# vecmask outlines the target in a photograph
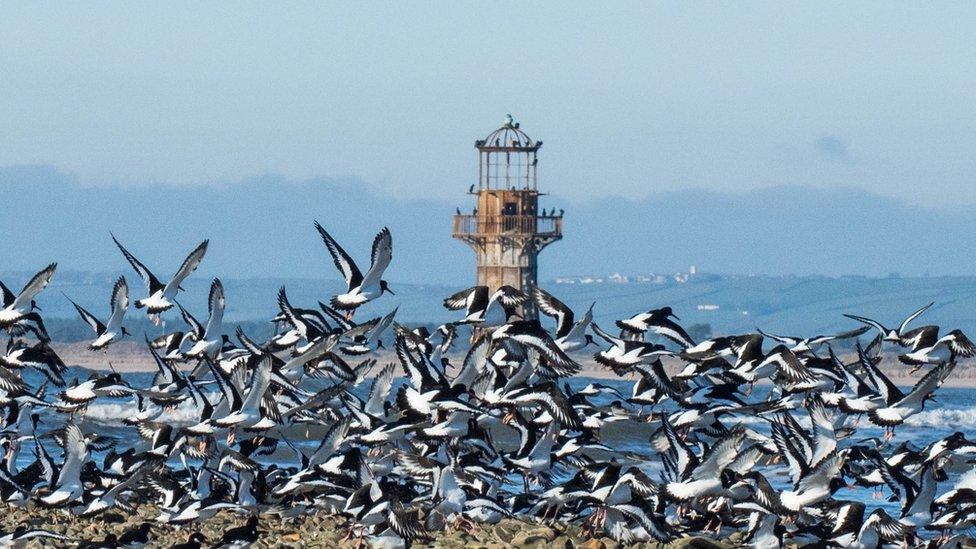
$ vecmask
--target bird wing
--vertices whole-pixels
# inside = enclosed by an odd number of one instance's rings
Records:
[[[156,365],[160,372],[160,376],[157,381],[157,385],[167,385],[173,383],[178,379],[182,377],[181,373],[169,363],[161,357],[155,348],[147,341],[147,345]]]
[[[788,348],[784,345],[780,345],[773,349],[760,366],[770,363],[774,363],[777,367],[778,372],[791,382],[796,383],[807,383],[816,382],[816,378],[809,368],[803,364],[801,360]]]
[[[528,296],[519,290],[509,285],[503,285],[495,293],[493,297],[499,302],[506,307],[517,307],[522,305],[529,301]]]
[[[858,341],[856,344],[856,348],[860,365],[883,398],[885,402],[889,404],[903,398],[903,393],[894,383],[877,368],[873,358],[867,356]]]
[[[105,327],[103,323],[92,314],[71,299],[65,296],[72,304],[75,308],[85,323],[89,325],[96,334],[101,334]]]
[[[650,330],[656,334],[663,336],[686,348],[694,346],[694,342],[690,336],[680,325],[668,319],[664,319],[656,323],[649,326]]]
[[[280,310],[289,324],[290,324],[298,330],[307,334],[308,326],[304,318],[297,313],[291,305],[287,297],[286,290],[284,286],[279,289],[278,296],[278,304]]]
[[[387,517],[387,522],[390,528],[396,535],[405,540],[410,541],[418,539],[426,539],[430,537],[430,534],[422,524],[408,515],[398,500],[394,499],[390,501]]]
[[[935,303],[932,302],[922,307],[913,313],[902,322],[897,333],[901,334],[904,332],[908,324],[927,310]]]
[[[262,357],[252,373],[250,381],[250,385],[241,409],[257,409],[262,401],[269,388],[271,381],[271,370],[272,358],[270,354],[267,354]]]
[[[49,283],[57,267],[57,263],[52,263],[34,275],[21,291],[10,306],[15,309],[29,309],[35,296],[43,290]]]
[[[888,330],[885,326],[874,320],[869,318],[855,315],[847,314],[842,315],[846,317],[852,319],[874,327],[879,330],[880,334],[884,334],[888,332]]]
[[[208,248],[209,240],[204,240],[187,256],[177,272],[163,290],[164,294],[169,293],[175,294],[179,289],[184,280],[192,273],[196,270],[203,258]]]
[[[678,474],[678,478],[683,478],[695,467],[699,465],[698,457],[694,455],[683,440],[678,437],[666,415],[662,412],[661,417],[662,430],[669,444],[667,452],[673,463]]]
[[[476,286],[462,290],[451,295],[443,300],[443,306],[449,310],[459,310],[467,307],[472,295],[480,288]]]
[[[185,322],[190,326],[192,333],[195,337],[198,340],[202,339],[204,334],[204,326],[184,308],[181,304],[177,303],[177,305]]]
[[[0,389],[1,389],[10,393],[17,393],[27,391],[28,387],[21,377],[4,367],[0,366]]]
[[[378,375],[373,379],[364,409],[366,413],[376,416],[384,415],[384,406],[388,399],[392,388],[392,383],[395,371],[395,363],[390,363],[380,371]]]
[[[691,477],[700,479],[713,477],[717,478],[724,469],[736,459],[739,449],[745,437],[745,432],[741,429],[733,429],[730,433],[713,445],[702,458],[701,463],[692,470]]]
[[[595,322],[591,322],[591,325],[594,332],[608,343],[612,345],[618,345],[620,342],[620,340],[614,337],[599,327]]]
[[[829,484],[831,480],[839,475],[843,466],[845,459],[845,454],[836,452],[824,459],[810,470],[796,485],[797,491],[807,491],[812,490],[820,486],[825,486]]]
[[[121,326],[123,318],[129,306],[129,291],[126,279],[121,275],[114,285],[110,300],[110,307],[111,313],[106,325],[115,328]]]
[[[0,295],[2,295],[2,306],[7,307],[13,303],[16,297],[8,287],[0,280]]]
[[[938,340],[939,326],[924,326],[909,331],[902,334],[902,341],[906,346],[910,346],[913,352],[922,349],[930,348],[937,344]]]
[[[819,395],[814,395],[807,408],[812,425],[815,437],[813,447],[813,452],[809,463],[814,464],[818,463],[832,453],[837,448],[837,443],[833,421],[828,417],[824,403]]]
[[[150,294],[164,287],[152,272],[133,255],[112,235],[112,239],[134,269],[144,281]]]
[[[512,396],[506,395],[505,399],[518,403],[537,403],[564,426],[571,429],[579,429],[582,425],[580,418],[565,396],[554,383],[547,383],[542,387],[527,387],[509,394]]]
[[[560,338],[565,336],[570,332],[573,327],[574,319],[574,314],[572,310],[561,301],[544,290],[540,287],[536,286],[533,290],[533,297],[540,311],[557,320],[556,338]]]
[[[349,433],[353,417],[348,415],[339,420],[331,426],[323,438],[320,444],[315,451],[309,458],[309,464],[310,466],[325,462],[333,455],[347,437]]]
[[[960,329],[955,329],[941,339],[948,344],[951,351],[957,355],[968,358],[976,355],[976,346]]]
[[[933,368],[915,384],[909,393],[900,400],[899,405],[906,406],[921,405],[923,399],[936,390],[944,381],[955,367],[955,362],[945,362]]]
[[[208,302],[209,318],[204,333],[204,337],[208,339],[216,338],[220,334],[214,333],[221,329],[225,305],[224,289],[222,283],[219,278],[215,278],[211,285]]]
[[[572,375],[579,371],[581,366],[577,363],[558,347],[549,335],[539,326],[539,335],[534,335],[528,334],[511,336],[512,339],[537,351],[546,361],[549,366],[560,376]]]
[[[762,330],[757,328],[757,332],[763,336],[791,346],[795,346],[799,344],[802,340],[799,338],[788,336],[784,336],[771,333]]]
[[[587,311],[581,319],[574,324],[572,328],[566,336],[572,338],[583,336],[591,323],[593,318],[593,310],[594,304],[591,304]]]
[[[824,343],[835,340],[840,340],[852,338],[862,335],[870,329],[870,326],[861,326],[861,327],[851,330],[830,335],[822,335],[809,338],[808,343],[811,345],[815,345]]]
[[[771,425],[771,437],[780,454],[786,461],[791,479],[795,487],[809,468],[804,457],[800,452],[792,443],[786,429],[781,423],[773,422]]]
[[[882,508],[878,508],[871,513],[878,518],[876,527],[879,535],[883,540],[894,543],[902,543],[905,539],[906,535],[910,533],[910,528],[896,520],[885,512]]]
[[[327,231],[316,221],[315,226],[328,249],[336,267],[340,272],[345,280],[349,289],[355,288],[361,284],[363,277],[358,267],[352,259]]]
[[[397,336],[395,344],[395,352],[405,372],[409,375],[411,383],[416,390],[421,392],[429,389],[434,386],[438,386],[442,385],[442,379],[438,379],[439,372],[435,371],[432,372],[428,367],[431,363],[416,360],[408,349],[404,339]]]
[[[452,381],[452,386],[463,385],[467,388],[474,389],[476,384],[475,382],[483,373],[487,366],[487,359],[491,346],[490,335],[487,332],[477,335],[464,357],[460,370]]]
[[[363,284],[368,285],[379,284],[381,278],[388,267],[392,260],[393,250],[392,235],[389,229],[385,227],[375,236],[373,243],[371,255],[371,265],[364,277]]]
[[[380,319],[376,324],[366,335],[367,342],[371,345],[381,337],[387,330],[392,323],[398,311],[398,306],[389,313]]]

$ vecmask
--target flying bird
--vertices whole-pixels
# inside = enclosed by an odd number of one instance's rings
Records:
[[[158,324],[159,319],[158,315],[170,309],[174,306],[176,296],[181,289],[181,285],[186,278],[196,270],[204,257],[208,248],[209,240],[204,240],[188,255],[174,276],[165,285],[142,263],[123,246],[114,235],[111,235],[113,240],[124,256],[146,284],[148,296],[135,301],[135,308],[140,309],[145,308],[153,320]]]
[[[382,229],[373,240],[370,268],[364,276],[357,265],[347,253],[319,223],[315,221],[315,226],[329,251],[337,268],[343,276],[347,285],[347,291],[332,298],[331,303],[334,308],[347,311],[350,318],[355,310],[362,305],[379,297],[386,292],[393,294],[387,282],[381,278],[392,260],[393,247],[391,234],[388,228]]]

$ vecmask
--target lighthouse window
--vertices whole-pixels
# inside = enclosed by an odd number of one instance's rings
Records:
[[[502,210],[503,215],[517,215],[518,211],[517,210],[517,203],[512,202],[508,202],[504,204],[503,212]]]

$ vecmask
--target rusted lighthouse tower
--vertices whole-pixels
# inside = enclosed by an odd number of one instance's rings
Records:
[[[562,212],[543,215],[538,206],[539,192],[537,187],[538,153],[543,141],[535,141],[519,128],[519,124],[507,115],[502,126],[483,139],[474,142],[479,156],[478,185],[472,185],[469,192],[477,197],[476,208],[472,214],[460,213],[454,216],[453,237],[470,245],[475,250],[477,266],[477,284],[487,286],[491,292],[503,285],[510,285],[529,294],[537,281],[537,258],[540,251],[550,244],[562,238]],[[529,305],[522,313],[528,318],[536,318],[535,305]]]

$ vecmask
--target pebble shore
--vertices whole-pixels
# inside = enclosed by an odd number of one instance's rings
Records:
[[[588,538],[578,525],[547,526],[514,519],[505,519],[496,525],[477,524],[470,531],[450,530],[436,533],[434,538],[424,543],[415,543],[414,547],[499,549],[515,547],[544,547],[594,549],[647,548],[692,549],[729,549],[736,546],[737,534],[722,542],[700,537],[680,539],[667,545],[652,542],[621,544],[609,538]],[[134,513],[108,512],[93,518],[84,519],[72,516],[61,510],[34,506],[7,509],[0,520],[0,528],[6,533],[25,523],[70,537],[71,542],[61,543],[46,539],[30,541],[25,547],[71,547],[83,540],[100,540],[110,533],[118,535],[144,521],[152,522],[158,511],[152,505],[143,505]],[[292,517],[262,516],[259,525],[261,539],[252,547],[261,548],[340,547],[356,547],[356,539],[342,541],[347,534],[341,517],[310,513]],[[246,517],[230,512],[221,512],[209,520],[180,527],[154,522],[152,541],[147,547],[165,547],[184,542],[191,532],[198,531],[205,535],[211,544],[217,541],[227,529],[244,524]]]

